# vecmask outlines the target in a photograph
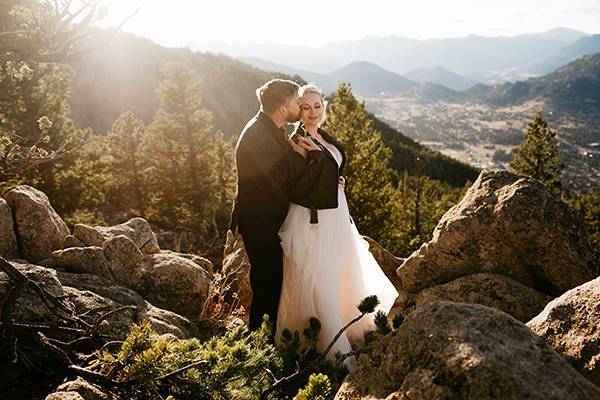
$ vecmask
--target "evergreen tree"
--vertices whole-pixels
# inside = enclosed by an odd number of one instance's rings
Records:
[[[119,116],[107,136],[108,152],[110,159],[110,180],[108,184],[109,201],[118,208],[126,212],[130,217],[137,216],[144,216],[148,195],[145,172],[147,161],[143,152],[147,139],[146,129],[142,121],[137,118],[133,112],[128,111]]]
[[[191,69],[181,64],[168,64],[164,69],[165,79],[157,89],[160,107],[149,129],[149,141],[145,155],[151,162],[150,176],[152,192],[148,217],[163,226],[171,228],[179,224],[206,234],[212,219],[217,195],[215,166],[217,162],[211,126],[212,114],[201,107],[201,99],[199,94],[200,82]]]
[[[393,171],[388,167],[391,156],[391,151],[383,142],[380,133],[373,128],[373,121],[366,115],[364,103],[356,100],[349,85],[342,83],[333,95],[328,112],[328,116],[324,125],[324,129],[336,137],[345,145],[347,160],[343,173],[346,178],[346,194],[351,214],[358,228],[361,233],[372,237],[384,245],[389,245],[393,241],[392,234],[394,230],[393,211],[393,190],[392,183]]]
[[[509,163],[509,167],[518,172],[529,176],[538,180],[551,189],[556,192],[560,187],[559,176],[564,166],[561,161],[559,155],[558,144],[556,140],[556,132],[550,129],[546,121],[541,114],[537,114],[528,125],[523,143],[517,148],[513,150],[514,156],[513,160]]]
[[[69,117],[69,85],[72,73],[67,66],[52,63],[71,59],[78,53],[73,49],[84,36],[96,16],[97,2],[85,2],[78,10],[66,3],[29,0],[9,0],[0,2],[0,180],[19,178],[24,171],[36,166],[55,161],[67,155],[82,143],[86,132],[77,129]],[[54,168],[39,168],[37,175],[48,189],[54,189]]]

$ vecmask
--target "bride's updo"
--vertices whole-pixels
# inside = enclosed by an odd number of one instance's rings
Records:
[[[316,94],[320,99],[323,110],[323,115],[321,120],[319,126],[325,121],[327,115],[326,114],[327,106],[328,102],[325,99],[323,93],[320,88],[314,84],[310,83],[303,86],[299,88],[299,97],[302,97],[308,94]]]

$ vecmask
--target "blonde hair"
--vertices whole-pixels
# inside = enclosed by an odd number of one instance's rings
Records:
[[[321,120],[318,124],[319,127],[325,120],[327,116],[327,106],[328,102],[327,102],[323,93],[319,87],[312,83],[310,83],[303,86],[299,88],[299,96],[302,97],[308,94],[315,94],[319,96],[323,109],[323,115]]]

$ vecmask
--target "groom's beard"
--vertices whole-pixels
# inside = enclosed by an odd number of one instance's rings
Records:
[[[288,116],[286,120],[286,122],[290,123],[294,123],[299,121],[301,118],[301,111],[300,111],[296,114],[288,114]]]

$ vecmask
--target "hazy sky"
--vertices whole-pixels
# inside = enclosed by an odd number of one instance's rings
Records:
[[[396,35],[415,39],[458,37],[474,34],[485,36],[511,36],[523,33],[539,32],[558,27],[567,27],[591,33],[600,33],[600,0],[457,0],[446,1],[420,0],[407,1],[397,0],[299,0],[295,1],[275,0],[219,0],[213,1],[195,0],[104,0],[109,14],[97,24],[104,27],[115,26],[139,7],[140,11],[126,23],[124,30],[150,39],[166,46],[186,46],[192,42],[205,43],[255,43],[272,42],[316,46],[339,41],[360,39],[369,35],[383,36]]]

